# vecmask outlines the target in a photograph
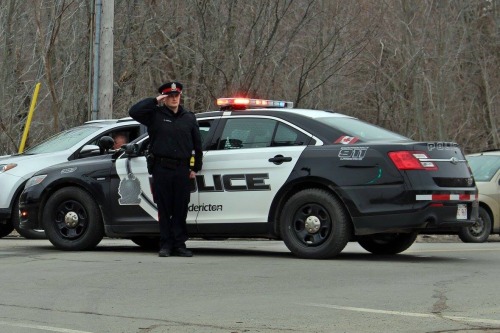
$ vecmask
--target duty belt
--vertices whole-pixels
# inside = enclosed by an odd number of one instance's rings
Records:
[[[154,158],[155,163],[158,163],[160,166],[169,168],[176,167],[182,165],[188,165],[189,163],[189,159],[177,159],[165,157],[162,157],[155,155]]]

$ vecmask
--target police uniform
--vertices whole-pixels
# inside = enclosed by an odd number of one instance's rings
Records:
[[[202,148],[201,137],[195,115],[179,105],[177,114],[164,105],[158,105],[157,98],[145,98],[130,108],[129,114],[132,118],[147,126],[150,140],[149,152],[153,154],[154,161],[152,166],[153,188],[153,195],[158,208],[160,231],[160,256],[167,256],[171,254],[185,256],[191,256],[191,251],[187,251],[185,243],[188,239],[186,221],[190,196],[190,159],[194,150],[195,154],[194,165],[191,170],[197,172],[202,169]],[[157,91],[161,94],[181,94],[183,85],[178,82],[169,82],[161,86]]]

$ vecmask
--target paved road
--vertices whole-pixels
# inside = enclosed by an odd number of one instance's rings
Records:
[[[124,332],[225,332],[230,333],[261,332],[500,332],[499,282],[500,278],[500,242],[477,244],[451,243],[416,243],[405,253],[395,256],[373,256],[351,242],[336,260],[304,260],[293,257],[280,241],[188,241],[195,254],[193,258],[160,258],[153,252],[144,252],[130,241],[105,239],[93,252],[63,252],[54,249],[48,241],[37,241],[14,238],[0,239],[0,332],[18,333],[35,332],[89,333]]]

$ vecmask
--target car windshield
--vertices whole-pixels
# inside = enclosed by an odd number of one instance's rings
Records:
[[[498,170],[500,166],[500,155],[497,156],[493,155],[478,155],[476,156],[467,156],[468,162],[473,172],[474,179],[477,181],[487,182],[491,180]]]
[[[409,140],[408,138],[372,124],[370,124],[355,118],[343,117],[321,117],[316,119],[319,121],[343,132],[347,135],[360,138],[364,141],[390,141]]]
[[[79,142],[93,133],[101,129],[101,127],[93,126],[80,126],[59,133],[53,136],[39,144],[25,151],[25,154],[33,154],[50,153],[65,150],[70,148]]]

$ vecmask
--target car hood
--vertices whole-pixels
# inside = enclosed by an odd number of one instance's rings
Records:
[[[16,154],[0,156],[0,163],[17,163],[23,161],[27,161],[33,159],[52,159],[55,157],[64,156],[70,154],[66,151],[59,151],[61,152],[50,153],[28,154]]]
[[[75,169],[91,165],[93,169],[99,169],[99,167],[107,163],[111,164],[114,159],[113,154],[106,154],[92,157],[88,157],[83,159],[70,161],[58,164],[42,169],[35,173],[35,175],[54,173],[54,172],[59,173],[65,169]]]
[[[4,173],[7,174],[23,178],[30,178],[36,171],[58,163],[66,162],[71,154],[71,151],[66,150],[53,153],[31,154],[9,155],[0,157],[0,164],[7,164],[14,163],[18,165]]]

